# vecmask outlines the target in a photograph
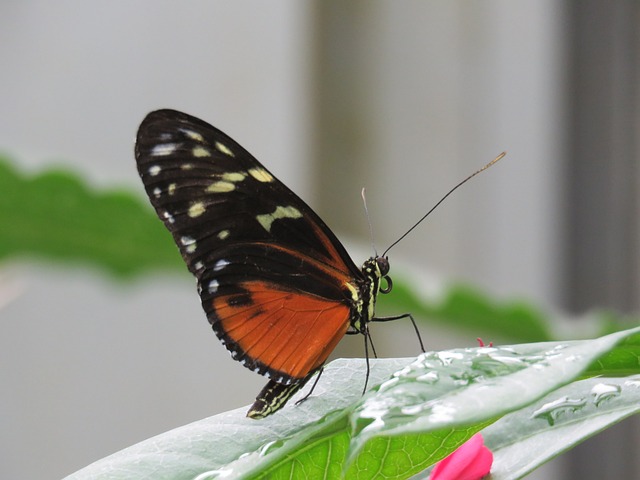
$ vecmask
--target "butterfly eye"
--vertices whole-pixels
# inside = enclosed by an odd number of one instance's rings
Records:
[[[377,257],[376,260],[381,276],[383,277],[387,275],[390,269],[390,267],[389,262],[387,257]]]

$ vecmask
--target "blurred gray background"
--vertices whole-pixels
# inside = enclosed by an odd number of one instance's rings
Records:
[[[98,188],[123,186],[144,195],[133,161],[133,137],[146,112],[168,106],[199,116],[230,134],[312,205],[345,242],[359,264],[371,251],[359,190],[365,185],[378,249],[390,244],[457,182],[502,151],[508,150],[508,159],[455,194],[429,220],[390,253],[394,272],[408,265],[441,279],[471,282],[500,299],[528,298],[547,310],[579,314],[597,305],[637,312],[640,268],[638,213],[638,100],[640,3],[633,1],[367,1],[194,1],[85,2],[77,1],[0,2],[0,150],[15,159],[24,171],[35,172],[54,165],[73,168]],[[0,279],[2,304],[16,291],[22,292],[0,310],[0,479],[59,478],[97,459],[163,431],[251,402],[265,381],[233,361],[209,329],[190,276],[147,275],[122,285],[95,268],[22,260],[3,264]],[[538,471],[531,478],[640,478],[638,422],[626,422]],[[377,348],[382,356],[412,356],[409,326],[381,326]],[[468,345],[474,341],[435,329],[424,334],[429,350]],[[341,347],[340,353],[362,355],[360,342]]]

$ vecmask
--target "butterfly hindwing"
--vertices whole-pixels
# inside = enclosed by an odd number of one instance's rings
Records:
[[[189,269],[197,277],[203,306],[215,332],[236,359],[248,367],[285,385],[301,382],[322,365],[348,327],[352,312],[354,281],[362,275],[335,236],[318,216],[298,197],[276,178],[240,145],[225,134],[197,118],[171,110],[160,110],[149,114],[141,124],[135,145],[138,169],[150,199],[158,214],[172,234]]]

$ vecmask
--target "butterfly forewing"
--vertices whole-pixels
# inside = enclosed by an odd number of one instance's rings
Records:
[[[216,333],[237,360],[249,368],[286,384],[299,382],[322,365],[335,345],[347,330],[352,312],[353,286],[362,275],[335,236],[313,211],[234,140],[210,125],[194,117],[170,109],[149,113],[140,126],[136,146],[138,169],[150,199],[158,214],[172,234],[189,269],[197,277],[203,306]]]

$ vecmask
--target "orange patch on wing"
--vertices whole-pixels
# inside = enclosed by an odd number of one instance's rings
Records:
[[[344,272],[343,265],[344,265],[344,261],[341,256],[336,249],[333,243],[327,236],[325,233],[317,224],[313,223],[312,227],[316,236],[321,242],[327,251],[328,251],[331,258],[331,265],[338,270]]]
[[[275,289],[265,282],[246,282],[240,286],[247,290],[249,294],[227,295],[214,298],[213,305],[222,327],[227,334],[246,354],[273,369],[299,379],[305,378],[310,372],[322,365],[348,329],[350,310],[346,304],[298,293]]]

